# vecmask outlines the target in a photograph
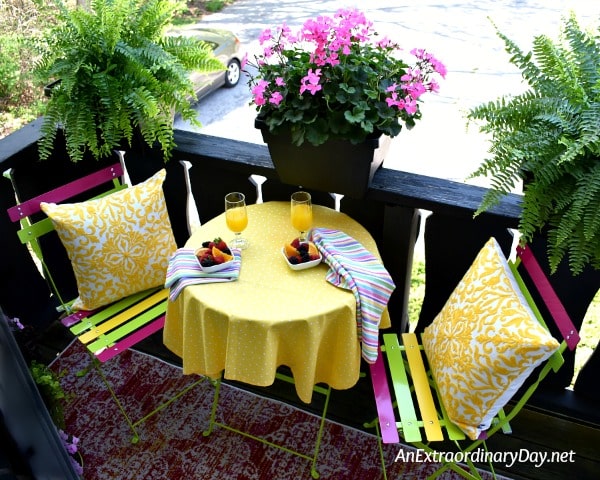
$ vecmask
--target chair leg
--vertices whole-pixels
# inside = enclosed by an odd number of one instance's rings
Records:
[[[460,446],[457,441],[453,442],[458,446],[460,452],[465,453],[465,462],[468,469],[467,470],[457,463],[449,462],[443,462],[440,468],[439,468],[432,474],[428,476],[428,480],[433,480],[439,477],[447,470],[452,470],[467,480],[482,480],[480,473],[467,454],[474,449],[475,446],[483,443],[484,447],[487,453],[487,447],[484,442],[478,441],[474,443],[465,449],[460,448]],[[426,444],[420,443],[413,443],[414,446],[423,450],[428,453],[434,453],[437,452]],[[491,461],[488,461],[493,478],[496,479],[496,476],[492,466]]]
[[[134,444],[138,443],[139,439],[139,435],[136,429],[134,424],[129,417],[126,412],[121,402],[114,391],[110,383],[102,371],[102,370],[98,364],[99,363],[96,359],[92,357],[92,361],[96,371],[97,371],[104,383],[106,387],[122,414],[133,433],[133,436],[130,443]]]
[[[325,401],[324,405],[319,429],[316,443],[314,453],[311,470],[311,474],[314,479],[318,479],[320,475],[318,472],[316,467],[318,455],[322,438],[323,431],[325,423],[329,402],[331,391],[331,387],[328,386],[325,395]]]
[[[199,379],[187,386],[183,389],[178,392],[173,396],[159,405],[153,410],[132,424],[136,427],[164,409],[184,395],[189,391],[198,385],[205,380],[205,377],[200,377]]]
[[[138,426],[159,412],[202,382],[206,379],[202,377],[178,392],[178,393],[159,405],[153,410],[143,417],[136,421],[134,421],[130,418],[113,388],[100,367],[100,362],[89,352],[93,366],[100,376],[107,389],[121,412],[133,434],[131,441],[132,445],[138,443],[139,439],[139,435],[136,428]]]
[[[386,467],[382,441],[379,423],[377,418],[375,422],[376,435],[377,437],[379,454],[382,467],[383,479],[387,480],[387,471]]]
[[[319,479],[320,475],[317,469],[317,461],[324,429],[331,391],[331,387],[324,388],[319,386],[314,386],[314,391],[325,396],[325,400],[321,417],[314,450],[312,456],[291,449],[282,445],[271,442],[265,439],[237,429],[225,423],[216,420],[216,416],[219,400],[222,377],[214,381],[215,389],[208,428],[202,434],[206,437],[212,434],[215,425],[229,431],[257,441],[271,447],[275,448],[311,461],[311,475],[314,480]],[[293,379],[284,375],[277,374],[278,379],[293,383]]]
[[[215,389],[209,422],[209,426],[208,426],[207,430],[203,431],[203,436],[207,437],[212,433],[214,425],[218,423],[215,422],[220,392],[221,378],[220,378],[213,382]]]

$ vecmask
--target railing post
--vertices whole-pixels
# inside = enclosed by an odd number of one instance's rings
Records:
[[[395,205],[386,205],[384,211],[384,217],[382,251],[382,258],[396,285],[396,289],[390,300],[388,307],[392,320],[392,326],[397,333],[408,332],[409,327],[408,306],[410,293],[414,248],[418,236],[421,218],[421,212],[417,209]]]

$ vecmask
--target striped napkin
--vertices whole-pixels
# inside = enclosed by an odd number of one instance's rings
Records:
[[[217,272],[208,273],[203,271],[195,255],[195,249],[179,248],[170,259],[168,264],[165,284],[165,288],[170,288],[169,298],[171,301],[175,300],[184,287],[196,284],[234,281],[238,279],[241,266],[241,251],[238,249],[230,249],[234,258],[231,262],[231,265]]]
[[[379,339],[379,324],[384,310],[394,289],[395,285],[388,272],[380,261],[353,238],[338,230],[315,228],[309,233],[309,239],[315,243],[329,267],[326,278],[332,284],[352,291],[356,299],[357,320],[358,332],[361,341],[362,357],[369,363],[373,363],[377,360]]]

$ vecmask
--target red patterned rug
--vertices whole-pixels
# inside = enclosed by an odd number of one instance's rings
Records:
[[[167,408],[138,427],[140,441],[135,445],[130,442],[131,432],[96,371],[92,368],[84,377],[76,374],[90,366],[90,359],[79,342],[73,342],[50,366],[56,372],[63,372],[61,383],[68,397],[65,413],[68,432],[80,438],[79,451],[82,455],[85,480],[126,479],[162,480],[197,479],[282,480],[311,478],[309,461],[217,427],[208,438],[201,434],[207,426],[214,389],[210,382],[204,381]],[[218,416],[228,424],[311,455],[319,423],[318,418],[297,408],[226,385],[222,385]],[[101,367],[103,371],[115,388],[126,409],[134,419],[140,418],[166,398],[192,381],[193,377],[183,376],[180,369],[139,352],[127,351]],[[318,469],[322,479],[383,479],[375,436],[327,420],[318,461]],[[394,462],[401,448],[407,452],[410,448],[388,444],[385,449],[388,478],[422,479],[435,470],[435,464]],[[455,474],[446,473],[443,479],[458,478]]]

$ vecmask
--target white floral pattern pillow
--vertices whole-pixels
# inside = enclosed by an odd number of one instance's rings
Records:
[[[54,204],[41,202],[41,209],[50,217],[71,261],[77,283],[79,296],[73,304],[74,309],[92,310],[144,290],[164,284],[169,257],[177,250],[162,188],[167,172],[163,169],[144,182],[98,199],[77,203]]]
[[[496,240],[491,238],[477,256],[472,265],[433,322],[423,333],[423,346],[449,418],[473,440],[490,427],[491,421],[498,412],[510,399],[536,367],[558,349],[559,344],[539,323],[524,297]]]

